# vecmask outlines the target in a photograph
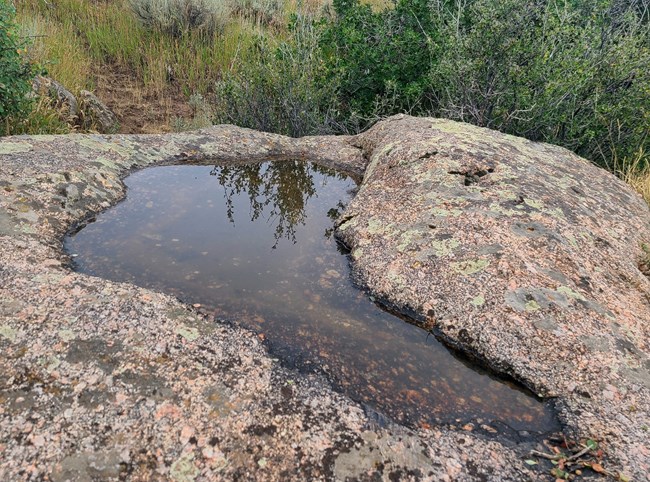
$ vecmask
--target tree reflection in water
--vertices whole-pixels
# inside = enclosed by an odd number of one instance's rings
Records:
[[[273,249],[275,249],[281,239],[285,238],[295,244],[296,240],[296,226],[305,224],[306,215],[305,208],[309,199],[316,194],[313,174],[318,173],[344,180],[345,176],[334,171],[314,164],[296,160],[291,161],[263,163],[239,166],[215,166],[209,174],[215,176],[223,187],[228,219],[235,225],[234,198],[243,193],[248,195],[250,203],[250,220],[256,222],[262,215],[268,223],[275,224]],[[330,237],[334,229],[328,229],[325,233],[326,237]],[[324,176],[323,184],[327,182]]]

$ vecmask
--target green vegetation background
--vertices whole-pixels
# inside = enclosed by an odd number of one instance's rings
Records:
[[[72,91],[92,87],[91,65],[124,66],[138,78],[143,90],[165,95],[167,84],[177,83],[195,116],[176,121],[175,128],[184,129],[223,122],[295,136],[311,134],[359,132],[385,116],[401,112],[451,118],[537,140],[562,145],[637,182],[637,188],[648,193],[650,175],[639,182],[639,173],[647,173],[650,120],[650,0],[400,0],[387,4],[369,4],[354,0],[334,0],[334,4],[307,3],[277,0],[23,0],[16,20],[10,1],[0,0],[0,133],[61,131],[61,120],[36,100],[29,101],[29,79],[35,72],[35,60]],[[16,21],[20,23],[23,39],[17,35]],[[32,46],[26,49],[24,43],[32,38]]]

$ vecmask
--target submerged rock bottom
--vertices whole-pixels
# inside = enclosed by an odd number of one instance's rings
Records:
[[[534,477],[513,451],[501,442],[462,429],[436,428],[415,432],[393,424],[384,425],[347,398],[331,390],[321,376],[287,370],[268,355],[259,338],[251,332],[223,324],[190,310],[169,296],[72,272],[58,261],[58,251],[33,240],[1,237],[0,306],[4,324],[0,327],[0,371],[3,375],[0,387],[0,480],[23,480],[47,477],[54,481],[112,479],[149,480],[159,478],[179,481],[221,478],[229,480],[254,478],[262,480],[371,478],[375,476],[439,480],[487,478],[520,480]],[[522,453],[530,447],[519,446]]]

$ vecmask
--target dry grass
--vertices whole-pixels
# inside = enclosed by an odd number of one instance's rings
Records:
[[[614,172],[624,181],[639,193],[650,206],[650,159],[644,151],[640,150],[636,155],[634,159],[628,162],[621,162],[615,163],[615,167]]]
[[[92,78],[90,74],[91,59],[83,45],[79,40],[70,24],[63,24],[43,16],[39,12],[22,9],[19,14],[17,19],[21,28],[21,35],[31,39],[31,43],[28,48],[28,54],[31,59],[44,67],[47,71],[48,75],[56,79],[74,93],[92,87]]]
[[[186,31],[179,35],[171,35],[165,31],[148,28],[139,21],[130,6],[129,0],[92,1],[86,0],[22,0],[17,3],[19,24],[25,34],[34,40],[29,52],[34,60],[45,66],[49,75],[76,94],[83,88],[97,91],[117,113],[126,116],[121,120],[124,132],[142,132],[168,130],[170,119],[188,110],[179,108],[179,104],[196,94],[209,98],[215,83],[220,79],[224,71],[231,71],[246,63],[244,59],[256,37],[263,36],[271,41],[285,37],[291,15],[299,10],[317,17],[332,0],[229,0],[233,12],[223,28],[207,33],[203,31]],[[131,113],[133,104],[144,111],[156,113],[153,119],[139,123]],[[365,0],[376,8],[385,8],[392,0]],[[107,73],[115,83],[110,86],[101,73]],[[164,125],[155,126],[156,121]]]
[[[41,97],[35,103],[33,108],[30,113],[26,118],[16,119],[9,118],[4,120],[3,129],[6,135],[15,135],[28,134],[32,135],[45,134],[68,134],[74,132],[74,127],[68,124],[65,120],[65,112],[55,106],[49,98],[45,97]]]
[[[237,59],[248,51],[248,47],[257,35],[276,35],[275,31],[254,18],[233,18],[223,30],[209,33],[190,31],[174,36],[163,31],[147,28],[139,22],[131,10],[128,0],[117,0],[102,2],[90,2],[86,0],[58,0],[52,3],[41,0],[23,0],[18,3],[18,20],[24,35],[30,37],[33,43],[29,51],[32,58],[46,67],[49,75],[75,93],[82,89],[96,90],[100,94],[108,94],[108,105],[119,114],[124,111],[128,119],[121,119],[124,132],[135,132],[168,130],[170,120],[182,113],[178,102],[185,101],[194,93],[208,95],[223,71],[233,69]],[[128,112],[134,101],[142,110],[160,114],[144,123],[138,122]],[[107,71],[117,73],[112,79],[119,81],[113,85],[106,84],[100,76]]]
[[[647,167],[640,172],[635,173],[625,180],[629,184],[638,192],[639,192],[650,206],[650,168]]]

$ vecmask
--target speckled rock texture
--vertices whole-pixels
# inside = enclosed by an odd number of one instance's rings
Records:
[[[213,319],[165,294],[75,273],[68,268],[61,241],[66,230],[124,197],[122,178],[132,170],[151,165],[192,163],[233,164],[275,159],[309,159],[364,180],[357,195],[340,220],[338,236],[352,249],[353,268],[358,281],[390,304],[409,313],[449,343],[546,396],[554,397],[568,437],[597,439],[605,451],[609,470],[642,481],[650,469],[648,426],[650,409],[648,322],[650,318],[650,282],[638,269],[643,242],[650,242],[650,215],[642,200],[611,175],[564,150],[449,121],[398,116],[382,122],[360,136],[292,139],[224,125],[184,134],[127,136],[85,135],[0,138],[0,458],[0,480],[478,480],[547,480],[549,471],[525,464],[532,447],[451,426],[411,429],[392,424],[333,390],[322,376],[291,371],[272,358],[254,333]]]
[[[370,159],[360,190],[341,220],[337,232],[352,250],[353,266],[358,278],[373,291],[401,309],[415,314],[423,325],[435,329],[445,341],[475,355],[497,371],[507,373],[545,397],[555,397],[567,431],[578,437],[591,437],[605,441],[610,452],[624,468],[643,480],[650,471],[650,343],[650,280],[638,269],[644,255],[642,245],[650,242],[650,214],[646,203],[620,180],[566,150],[450,121],[398,117],[379,124],[361,136],[361,144]]]

